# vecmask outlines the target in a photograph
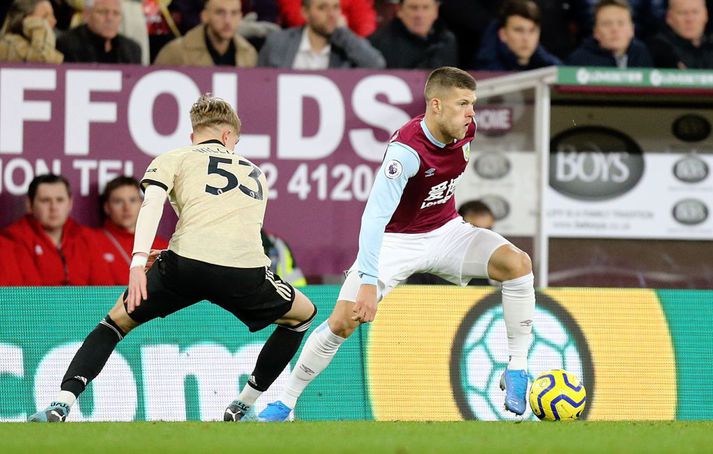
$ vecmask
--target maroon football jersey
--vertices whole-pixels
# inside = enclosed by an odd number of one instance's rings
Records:
[[[455,206],[454,194],[456,185],[464,173],[470,154],[470,143],[474,138],[476,129],[475,122],[470,125],[464,139],[448,144],[442,148],[431,142],[424,132],[421,125],[424,115],[420,115],[407,123],[394,134],[392,141],[406,145],[416,151],[420,158],[420,167],[417,174],[409,179],[396,209],[385,230],[390,233],[423,233],[435,230],[458,216]]]

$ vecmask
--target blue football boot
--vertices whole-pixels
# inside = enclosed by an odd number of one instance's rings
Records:
[[[501,390],[506,390],[505,403],[505,409],[518,415],[523,415],[526,408],[526,396],[528,380],[528,376],[525,370],[512,370],[506,369],[501,377],[500,384]]]
[[[262,422],[282,422],[287,420],[292,410],[280,401],[275,401],[277,402],[269,403],[267,406],[262,412],[260,412],[257,419]]]

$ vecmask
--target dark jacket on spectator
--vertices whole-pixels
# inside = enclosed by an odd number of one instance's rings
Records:
[[[440,21],[436,21],[428,37],[424,38],[410,32],[399,18],[396,18],[369,37],[369,41],[384,55],[387,68],[424,69],[431,69],[442,66],[458,66],[458,49],[455,35],[447,29]]]
[[[581,66],[617,67],[618,66],[613,54],[610,50],[601,48],[596,39],[590,37],[585,40],[581,46],[571,54],[567,61],[568,65]],[[644,44],[637,39],[633,39],[627,51],[627,58],[626,67],[653,67],[653,62],[650,53]]]
[[[527,65],[519,65],[517,57],[497,35],[497,26],[493,23],[481,42],[481,48],[477,55],[475,67],[480,70],[505,71],[519,71],[535,69],[555,65],[561,65],[562,63],[559,58],[551,54],[541,45],[536,48]]]
[[[655,67],[663,68],[694,69],[713,69],[713,39],[709,36],[704,36],[700,46],[696,47],[689,41],[679,36],[668,26],[667,26],[649,42],[649,46]]]
[[[331,36],[330,43],[329,68],[367,68],[380,69],[384,67],[384,59],[380,52],[372,47],[367,40],[358,36],[346,27],[338,27]],[[302,37],[303,27],[297,27],[274,32],[269,35],[259,53],[258,60],[258,66],[265,67],[291,68],[298,52]]]
[[[63,54],[65,62],[84,62],[141,64],[141,48],[135,41],[122,35],[117,35],[112,41],[112,50],[108,53],[104,51],[105,39],[94,33],[84,24],[62,34],[57,40],[56,47]]]

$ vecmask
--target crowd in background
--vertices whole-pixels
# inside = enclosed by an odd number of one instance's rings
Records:
[[[713,23],[707,19],[713,0],[441,0],[207,0],[16,0],[1,3],[0,18],[4,23],[0,36],[0,61],[21,62],[81,62],[199,66],[276,67],[297,69],[358,68],[430,69],[446,65],[475,70],[516,71],[563,64],[572,65],[696,69],[713,68]]]
[[[619,67],[713,68],[713,40],[708,12],[713,0],[586,0],[561,2],[525,0],[287,0],[36,0],[15,0],[0,4],[0,61],[45,63],[78,62],[200,66],[273,67],[300,69],[355,68],[433,68],[447,65],[476,70],[517,71],[564,64]],[[27,198],[27,215],[0,231],[0,285],[125,285],[133,244],[133,232],[141,202],[140,185],[132,178],[120,177],[108,184],[99,203],[104,222],[100,228],[90,229],[71,220],[72,197],[69,183],[60,175],[40,175],[30,183]],[[288,246],[278,236],[263,234],[263,243],[276,271],[298,285],[306,284]],[[160,249],[168,244],[160,237],[153,246]]]

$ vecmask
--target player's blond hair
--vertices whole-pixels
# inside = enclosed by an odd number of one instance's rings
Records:
[[[206,93],[198,98],[198,99],[193,105],[190,111],[190,115],[193,131],[196,131],[203,128],[208,128],[223,125],[227,125],[233,128],[238,135],[240,134],[241,122],[236,112],[228,102],[220,98],[212,96],[210,93]]]
[[[437,96],[445,89],[456,88],[468,89],[475,91],[476,87],[476,80],[467,72],[458,68],[445,66],[438,68],[431,72],[426,82],[424,90],[424,96],[427,102]]]

